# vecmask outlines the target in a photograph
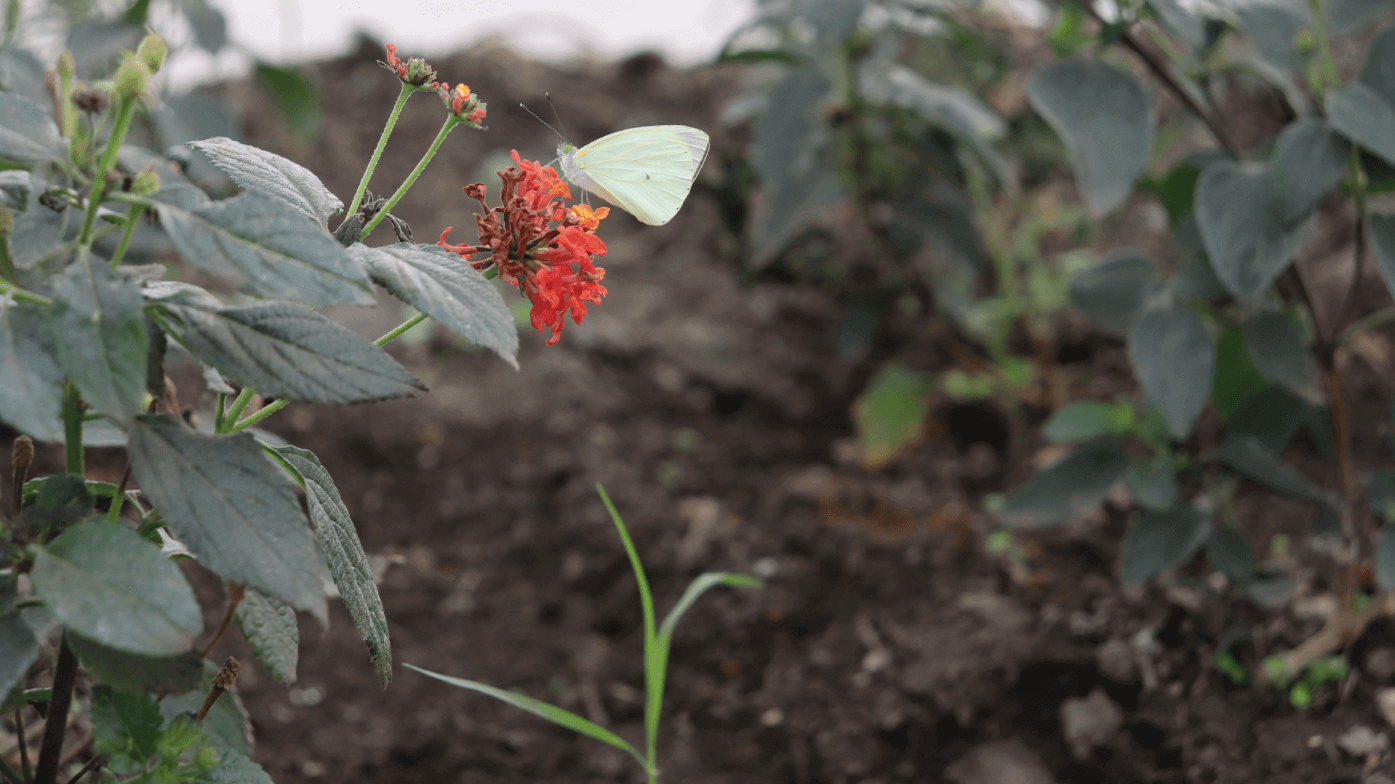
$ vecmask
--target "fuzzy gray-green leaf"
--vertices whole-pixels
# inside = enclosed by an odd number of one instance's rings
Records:
[[[85,670],[92,674],[99,682],[123,691],[168,694],[185,692],[198,686],[202,669],[202,656],[193,648],[174,656],[148,656],[117,650],[70,631],[66,640]]]
[[[51,113],[45,106],[13,93],[0,93],[0,159],[22,163],[34,163],[50,161],[60,161],[66,158],[68,145],[60,135]]]
[[[299,638],[295,612],[289,606],[249,587],[234,616],[244,637],[253,648],[258,660],[266,671],[279,683],[293,683],[296,678]]]
[[[309,567],[317,558],[311,530],[288,480],[264,454],[258,442],[249,434],[223,436],[198,433],[173,417],[148,415],[137,418],[130,429],[128,448],[134,478],[166,520],[173,534],[193,552],[202,564],[228,580],[254,587],[295,607],[326,617],[326,602],[314,570]]]
[[[517,369],[518,329],[500,293],[483,275],[459,257],[433,245],[401,243],[376,249],[357,242],[348,248],[348,252],[367,268],[371,279],[396,296],[463,337],[491,350]]]
[[[346,254],[343,247],[324,229],[286,206],[282,201],[249,191],[233,198],[190,209],[165,201],[158,208],[161,224],[185,260],[212,273],[231,278],[261,295],[319,306],[345,303],[370,305],[374,300],[366,272]]]
[[[1183,563],[1195,554],[1209,538],[1212,529],[1209,517],[1187,504],[1180,504],[1164,511],[1141,515],[1130,523],[1120,547],[1120,568],[1122,581],[1127,585],[1134,586],[1163,571]]]
[[[145,292],[158,314],[161,325],[188,350],[229,377],[268,396],[323,403],[345,403],[408,396],[426,387],[379,346],[307,308],[287,302],[260,302],[227,306],[196,287],[181,283],[159,282],[148,285]]]
[[[344,603],[367,645],[381,681],[385,686],[392,678],[390,640],[384,611],[368,561],[349,514],[330,475],[312,452],[291,445],[272,449],[302,478],[313,526],[330,571]]]
[[[1214,372],[1215,351],[1210,334],[1198,315],[1182,304],[1174,302],[1163,306],[1146,309],[1134,323],[1128,338],[1128,353],[1138,381],[1151,403],[1158,407],[1174,436],[1182,438],[1190,433],[1207,401]]]
[[[201,612],[190,587],[178,567],[132,529],[95,520],[71,528],[37,552],[31,577],[36,591],[50,611],[67,627],[106,646],[125,651],[156,656],[172,656],[189,650],[203,627]]]
[[[1276,186],[1273,171],[1267,166],[1246,166],[1230,161],[1223,161],[1207,166],[1198,183],[1195,212],[1203,244],[1217,276],[1237,299],[1252,301],[1261,295],[1290,262],[1301,246],[1311,220],[1288,221],[1287,217],[1303,199],[1297,192],[1285,196]]]
[[[191,148],[201,151],[239,186],[246,190],[258,190],[285,201],[296,211],[324,226],[328,217],[342,210],[344,206],[341,200],[328,190],[313,172],[290,160],[265,150],[221,136],[188,143]]]
[[[53,355],[53,341],[44,310],[36,306],[0,300],[0,419],[21,432],[41,440],[62,440],[62,429],[59,417],[62,374]]]
[[[1111,443],[1101,441],[1089,443],[1035,475],[1023,486],[1009,495],[999,513],[1004,523],[1012,527],[1041,527],[1060,524],[1096,507],[1104,501],[1110,489],[1124,474],[1130,466],[1130,458]]]
[[[57,317],[51,321],[58,365],[74,382],[88,406],[124,427],[140,409],[145,391],[148,338],[144,326],[140,287],[116,276],[99,260],[73,263],[55,279],[54,298],[59,307]]]

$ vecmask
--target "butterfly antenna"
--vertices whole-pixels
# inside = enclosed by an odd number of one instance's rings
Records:
[[[525,104],[521,103],[519,105],[531,115],[565,142],[567,138],[555,128],[533,112]]]
[[[565,138],[565,127],[555,106],[550,98],[550,93],[545,93],[545,99],[548,103],[554,114],[554,117],[558,125],[558,127],[562,129],[564,138]]]

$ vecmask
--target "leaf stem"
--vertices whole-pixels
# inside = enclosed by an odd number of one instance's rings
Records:
[[[85,476],[82,426],[83,422],[83,412],[80,407],[80,395],[75,385],[70,379],[64,382],[62,393],[62,409],[61,414],[64,427],[65,443],[65,472],[81,477]]]
[[[46,307],[52,306],[54,304],[52,299],[43,296],[23,289],[8,281],[0,280],[0,295],[8,294],[17,301],[28,302]]]
[[[106,187],[106,175],[115,163],[118,153],[131,122],[137,102],[136,98],[123,97],[119,99],[115,123],[99,165],[89,193],[89,201],[78,241],[85,245],[91,241],[91,230]]]
[[[216,404],[214,430],[215,434],[223,432],[226,412],[226,394],[222,392],[218,392],[216,398]]]
[[[251,401],[252,397],[256,394],[255,390],[249,387],[244,387],[241,391],[238,396],[227,410],[224,417],[224,424],[225,432],[233,432],[236,428],[230,428],[227,426],[229,422],[235,422]]]
[[[602,485],[597,481],[596,489],[618,531],[636,578],[640,594],[644,627],[644,646],[646,697],[645,715],[646,743],[646,777],[648,784],[655,784],[657,776],[657,726],[662,707],[664,680],[663,667],[650,667],[650,662],[656,662],[661,654],[657,641],[655,615],[651,591],[638,553],[618,512]]]
[[[144,204],[134,203],[128,208],[127,221],[121,238],[111,260],[111,269],[116,270],[119,266],[131,240],[138,219],[145,208]]]
[[[62,747],[78,666],[78,660],[67,644],[65,634],[60,645],[55,671],[51,697],[45,723],[45,730],[32,784],[56,784]]]
[[[376,147],[364,172],[361,180],[346,213],[346,217],[356,214],[360,205],[365,192],[389,137],[408,98],[408,97],[418,89],[404,82],[399,95],[386,123]]]
[[[365,241],[377,225],[381,222],[417,179],[435,154],[450,131],[462,121],[453,114],[449,114],[435,139],[415,168],[369,223],[363,229],[360,236],[360,241]]]
[[[374,341],[376,345],[380,347],[385,345],[428,318],[428,315],[424,313],[418,313],[405,321],[400,325]]]

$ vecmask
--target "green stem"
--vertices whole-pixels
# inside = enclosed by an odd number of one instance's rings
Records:
[[[662,708],[663,673],[647,665],[658,654],[655,615],[651,591],[638,553],[618,512],[602,485],[597,481],[596,488],[617,529],[637,580],[642,608],[644,628],[644,651],[646,683],[646,777],[649,784],[655,784],[657,773],[657,733],[658,715]]]
[[[7,281],[13,281],[15,277],[14,267],[10,256],[7,235],[0,235],[0,282]],[[9,208],[0,208],[0,210],[6,210]]]
[[[1309,5],[1313,20],[1313,36],[1318,47],[1320,60],[1317,77],[1312,85],[1320,101],[1325,99],[1328,89],[1340,84],[1328,39],[1325,33],[1322,14],[1322,0],[1309,0]]]
[[[83,422],[83,413],[80,407],[80,395],[74,383],[70,379],[64,383],[62,394],[62,417],[65,439],[65,472],[81,477],[85,476],[82,426]]]
[[[371,232],[385,217],[413,184],[434,156],[448,134],[462,120],[450,113],[431,146],[408,177],[368,224],[363,229],[360,236],[360,241],[366,241]]]
[[[224,418],[224,432],[231,432],[235,429],[227,427],[229,422],[236,422],[238,418],[248,405],[255,394],[255,390],[249,387],[244,387],[226,412]]]
[[[141,204],[132,204],[128,209],[127,221],[121,238],[111,260],[111,269],[116,270],[119,266],[129,244],[139,217],[146,207]]]
[[[240,432],[250,427],[283,408],[292,401],[283,398],[270,403],[258,411],[240,420],[235,419],[236,415],[241,413],[240,409],[235,413],[231,410],[222,418],[221,422],[236,422],[232,426],[227,428],[228,432]],[[418,313],[374,342],[380,347],[391,341],[428,318],[427,314]],[[219,427],[215,418],[215,431]]]
[[[114,523],[119,519],[121,511],[125,498],[123,493],[115,493],[111,502],[106,520],[109,523]]]
[[[15,285],[7,281],[0,280],[0,295],[4,294],[8,294],[18,301],[28,302],[46,307],[52,306],[54,304],[52,299],[30,292]]]
[[[219,392],[216,396],[215,425],[214,433],[223,433],[224,427],[226,408],[226,397],[225,393]]]
[[[131,122],[137,102],[136,98],[123,98],[119,100],[115,123],[99,165],[89,195],[89,201],[82,228],[78,238],[81,245],[91,242],[91,230],[106,187],[106,175],[115,163],[118,153]]]
[[[383,130],[377,145],[363,174],[361,181],[346,213],[346,217],[356,214],[361,203],[364,194],[389,137],[408,98],[417,88],[402,82],[400,93]]]
[[[423,313],[419,313],[405,321],[400,325],[373,342],[380,347],[385,345],[428,318],[427,314]]]

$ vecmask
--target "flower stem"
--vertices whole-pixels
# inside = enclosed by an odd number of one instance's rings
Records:
[[[78,668],[78,660],[67,644],[65,635],[61,642],[53,680],[52,695],[46,717],[44,734],[32,784],[56,784],[64,736]]]
[[[448,134],[461,120],[453,114],[450,114],[430,147],[412,172],[361,232],[360,240],[365,241],[372,231],[386,216],[416,180],[434,156]]]
[[[376,148],[371,157],[349,207],[346,213],[346,217],[356,214],[373,173],[402,109],[411,93],[415,92],[417,88],[402,82],[400,93],[382,132]]]
[[[228,432],[239,432],[254,425],[287,405],[292,401],[283,398],[275,401],[265,406],[256,412],[240,420],[236,420],[236,416],[242,412],[240,408],[235,411],[231,408],[223,417],[222,422],[236,422],[228,428]],[[391,341],[428,318],[427,314],[419,313],[404,322],[375,341],[376,345],[380,347]],[[248,390],[244,389],[242,393],[246,394]],[[215,420],[216,429],[218,420]]]
[[[144,211],[145,205],[134,203],[128,208],[127,221],[122,236],[114,253],[110,263],[113,270],[118,268],[128,247],[140,214]]]
[[[103,155],[99,163],[89,196],[89,201],[79,237],[79,243],[86,244],[91,240],[91,230],[106,187],[106,175],[115,163],[118,153],[131,122],[137,102],[136,98],[122,97],[119,101],[115,123]]]

